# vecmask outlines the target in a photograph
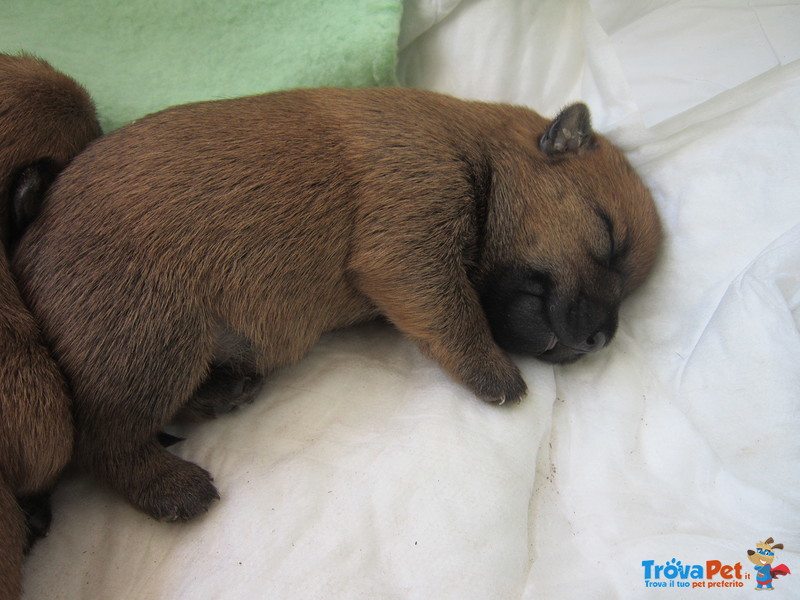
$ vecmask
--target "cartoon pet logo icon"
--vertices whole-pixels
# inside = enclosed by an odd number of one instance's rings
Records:
[[[775,558],[774,549],[784,549],[783,544],[775,544],[772,536],[764,541],[756,544],[756,550],[747,550],[748,558],[755,566],[757,574],[756,580],[759,585],[754,589],[761,590],[765,589],[772,590],[772,580],[780,576],[784,576],[791,573],[789,569],[784,563],[777,566],[771,566]]]

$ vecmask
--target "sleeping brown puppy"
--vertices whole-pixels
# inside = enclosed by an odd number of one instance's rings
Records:
[[[527,387],[506,349],[564,363],[603,347],[614,335],[620,301],[645,279],[654,262],[661,230],[651,195],[618,150],[591,130],[587,107],[573,104],[552,122],[525,108],[463,101],[434,93],[404,89],[341,90],[319,88],[175,107],[140,120],[94,143],[64,171],[52,188],[43,213],[22,240],[15,260],[23,288],[72,386],[75,404],[77,460],[147,513],[162,520],[189,519],[205,509],[218,496],[207,471],[166,451],[156,440],[161,427],[182,411],[209,414],[251,398],[264,375],[300,359],[324,332],[383,315],[453,376],[487,402],[518,401]]]
[[[93,105],[83,88],[42,61],[26,55],[14,56],[0,54],[0,242],[3,246],[0,255],[0,599],[10,599],[19,596],[21,566],[28,535],[24,514],[16,497],[34,494],[50,486],[70,456],[73,438],[72,423],[64,379],[42,344],[37,324],[23,303],[9,267],[7,253],[26,225],[36,215],[46,187],[56,171],[100,133]]]

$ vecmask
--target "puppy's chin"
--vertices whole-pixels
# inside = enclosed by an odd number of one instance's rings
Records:
[[[536,355],[536,358],[548,363],[557,364],[567,364],[575,362],[587,354],[587,352],[579,351],[557,342],[556,345],[551,349]]]

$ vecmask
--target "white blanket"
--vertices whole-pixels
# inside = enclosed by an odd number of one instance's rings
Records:
[[[756,574],[746,552],[768,536],[785,545],[774,557],[794,572],[772,582],[781,598],[800,598],[800,62],[800,4],[740,0],[407,0],[398,70],[402,83],[466,97],[526,104],[547,115],[578,98],[590,103],[596,128],[623,146],[655,195],[667,236],[654,277],[624,305],[616,338],[605,351],[564,368],[518,359],[532,393],[518,406],[483,405],[388,326],[371,324],[327,335],[304,361],[273,376],[257,403],[216,421],[170,431],[188,438],[173,451],[211,470],[222,497],[206,516],[186,525],[154,522],[88,477],[70,473],[55,493],[53,531],[35,549],[26,567],[26,599],[396,599],[639,598],[654,593],[653,585],[669,586],[659,597],[752,597]]]

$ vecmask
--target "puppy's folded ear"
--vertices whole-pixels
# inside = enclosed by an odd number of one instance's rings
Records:
[[[595,145],[594,134],[591,125],[591,119],[588,107],[582,103],[577,103],[567,107],[555,118],[539,141],[540,149],[546,154],[551,156],[569,153],[579,154],[583,151],[592,149]]]
[[[42,158],[21,169],[13,181],[10,192],[10,200],[8,208],[7,237],[7,248],[12,248],[19,239],[27,227],[38,214],[41,208],[47,189],[54,180],[58,170],[55,162],[48,158]]]

